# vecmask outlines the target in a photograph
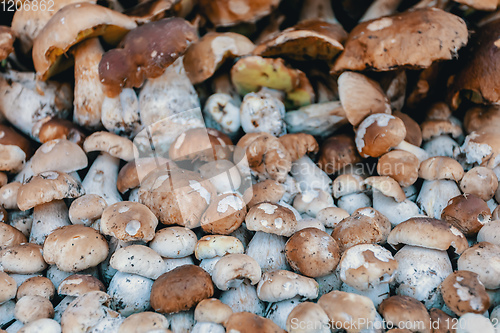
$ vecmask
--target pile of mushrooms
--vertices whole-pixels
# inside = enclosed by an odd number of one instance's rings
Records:
[[[0,332],[47,333],[168,333],[364,332],[491,333],[500,332],[500,38],[500,2],[473,0],[410,1],[406,0],[341,1],[319,0],[142,0],[136,1],[54,0],[46,10],[21,5],[0,25]]]

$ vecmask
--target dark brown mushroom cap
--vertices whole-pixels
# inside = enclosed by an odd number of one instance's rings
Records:
[[[394,326],[398,326],[399,323],[404,323],[405,327],[403,328],[409,328],[411,331],[423,333],[431,333],[430,320],[430,316],[425,306],[415,298],[408,296],[396,295],[383,300],[379,307],[379,311],[387,323],[391,323]],[[410,327],[406,327],[407,324]]]
[[[13,46],[15,38],[13,33],[11,29],[9,27],[5,26],[0,26],[0,61],[2,61],[8,57],[8,55],[14,51],[14,47]]]
[[[253,54],[269,57],[276,57],[276,56],[298,60],[308,60],[315,59],[329,61],[333,59],[337,54],[343,50],[343,41],[347,38],[347,34],[340,25],[315,19],[302,21],[292,27],[286,29],[276,35],[271,36],[256,47]]]
[[[200,8],[200,12],[204,14],[215,26],[229,26],[244,22],[254,22],[263,17],[271,13],[271,11],[279,5],[280,0],[199,0],[198,4]]]
[[[56,139],[65,139],[69,141],[73,142],[79,145],[79,146],[83,146],[86,136],[74,123],[68,120],[64,119],[55,118],[51,118],[51,119],[43,122],[40,126],[38,130],[38,137],[41,143],[44,143]]]
[[[154,78],[163,74],[164,70],[183,54],[191,42],[197,41],[197,33],[193,26],[181,18],[168,18],[145,24],[131,31],[122,41],[119,48],[113,49],[104,54],[99,64],[99,76],[102,83],[115,93],[126,87],[140,87],[146,78]]]
[[[462,270],[457,270],[451,274],[441,283],[440,288],[445,304],[456,314],[460,316],[466,313],[475,313],[482,314],[487,311],[490,305],[490,299],[483,284],[480,282],[478,274],[470,271]]]
[[[246,312],[238,312],[234,313],[223,323],[225,327],[227,332],[252,333],[283,333],[287,332],[282,329],[270,319],[262,317],[252,313]]]
[[[454,57],[459,49],[467,43],[468,31],[465,22],[459,17],[435,8],[428,8],[409,11],[361,23],[352,30],[345,44],[345,50],[339,57],[332,68],[332,72],[339,72],[345,70],[361,71],[368,69],[379,71],[391,70],[399,66],[406,66],[412,68],[425,68],[430,66],[433,61],[450,59]]]
[[[378,157],[384,154],[394,147],[401,143],[404,139],[406,135],[406,129],[402,120],[389,114],[381,113],[377,113],[369,116],[362,121],[356,131],[355,142],[358,151],[362,157]]]
[[[472,194],[463,194],[450,199],[447,206],[442,210],[441,219],[453,225],[467,236],[471,236],[477,233],[484,225],[490,221],[491,217],[490,210],[486,202],[476,195]]]
[[[32,150],[31,146],[30,141],[16,131],[12,128],[4,124],[0,124],[0,145],[14,145],[18,146],[22,150],[23,150],[26,155],[27,160],[32,156]]]
[[[175,313],[188,310],[195,306],[204,299],[212,297],[214,293],[214,288],[211,277],[206,271],[199,267],[194,265],[183,265],[161,275],[153,284],[150,298],[151,306],[156,312],[165,313]]]
[[[345,134],[340,134],[328,138],[321,144],[318,163],[319,167],[328,174],[333,174],[345,167],[351,164],[359,163],[362,160],[358,153],[356,147],[353,137]]]

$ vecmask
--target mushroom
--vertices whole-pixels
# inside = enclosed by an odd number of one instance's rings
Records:
[[[365,179],[362,183],[370,186],[374,192],[377,191],[385,196],[393,198],[396,202],[401,203],[406,199],[406,195],[399,185],[393,178],[386,176],[373,176]]]
[[[420,162],[416,156],[413,153],[402,150],[393,150],[379,157],[377,164],[377,173],[381,176],[390,176],[399,183],[401,187],[407,187],[414,184],[419,176],[419,170]]]
[[[351,215],[357,210],[366,207],[372,206],[372,202],[370,198],[367,194],[363,193],[355,193],[349,194],[344,196],[339,199],[337,203],[339,207]]]
[[[497,156],[499,147],[497,142],[498,138],[498,134],[491,128],[486,128],[471,133],[466,137],[464,142],[460,149],[461,153],[465,155],[465,161],[469,164],[477,163],[478,164],[492,169],[496,167],[500,161]]]
[[[32,274],[41,272],[47,268],[47,264],[42,255],[42,246],[30,243],[22,243],[24,244],[15,245],[8,247],[0,251],[0,264],[4,272],[18,274]]]
[[[128,316],[134,313],[142,312],[150,308],[150,299],[152,286],[154,281],[146,277],[139,275],[121,272],[119,271],[112,278],[107,289],[107,294],[111,296],[109,307],[124,316]]]
[[[401,119],[405,126],[407,135],[406,133],[405,141],[413,145],[420,147],[422,143],[422,135],[421,131],[420,126],[416,121],[407,114],[399,111],[394,111],[393,115]]]
[[[1,170],[15,173],[20,171],[27,166],[25,162],[31,157],[32,153],[31,145],[29,141],[12,128],[4,124],[0,124],[0,155],[2,158],[0,165]]]
[[[96,158],[90,168],[82,182],[82,185],[85,190],[85,194],[93,194],[98,195],[104,199],[108,205],[123,201],[116,187],[119,163],[119,159],[110,155],[110,154],[103,152]]]
[[[25,296],[38,296],[45,297],[51,301],[55,293],[55,288],[51,280],[46,277],[37,276],[28,279],[22,283],[19,287],[17,291],[16,297],[18,300]]]
[[[221,302],[227,305],[231,308],[233,312],[237,312],[246,311],[262,316],[264,315],[266,307],[265,303],[260,300],[257,295],[256,287],[250,284],[250,281],[244,281],[238,286],[222,292],[219,298]]]
[[[254,231],[260,231],[288,237],[292,235],[295,231],[297,221],[292,211],[287,208],[277,204],[271,204],[266,202],[257,205],[251,208],[245,218],[246,225],[247,229]]]
[[[72,224],[81,224],[85,226],[90,226],[97,220],[101,218],[103,212],[107,206],[106,202],[103,198],[98,195],[94,194],[86,194],[74,200],[69,207],[68,216]]]
[[[283,270],[277,270],[275,271],[265,272],[257,285],[257,294],[260,299],[267,302],[278,302],[293,298],[299,295],[303,298],[314,299],[318,297],[318,284],[314,279],[308,278],[292,272]]]
[[[280,235],[274,232],[270,232],[270,230],[264,231],[256,231],[246,248],[245,253],[256,261],[263,272],[278,270],[289,270],[289,266],[285,254],[286,237]]]
[[[430,316],[424,305],[414,298],[407,296],[396,295],[386,299],[379,305],[379,311],[387,323],[389,327],[400,326],[414,332],[431,333],[430,320]]]
[[[493,170],[482,166],[478,166],[473,168],[466,172],[462,179],[460,183],[460,188],[464,193],[468,193],[476,195],[485,201],[491,200],[495,194],[498,188],[498,180],[496,175]]]
[[[119,327],[119,331],[125,333],[135,333],[139,331],[146,332],[156,330],[167,330],[169,326],[169,322],[167,318],[160,314],[154,312],[144,311],[146,312],[136,313],[131,315],[127,317]]]
[[[199,4],[201,12],[216,26],[231,26],[243,22],[254,22],[263,17],[271,13],[272,10],[278,6],[280,0],[269,0],[254,2],[247,0],[236,2],[233,0],[216,0],[216,1],[201,0]]]
[[[488,289],[496,289],[500,287],[500,281],[496,278],[500,266],[498,265],[499,259],[500,247],[491,243],[485,242],[479,242],[464,251],[458,260],[457,265],[458,270],[464,270],[471,271],[478,274],[480,282]]]
[[[433,329],[433,333],[444,333],[449,332],[450,326],[450,325],[446,324],[453,320],[453,318],[442,310],[435,308],[430,308],[429,312],[431,319],[431,328]]]
[[[197,238],[194,232],[188,228],[175,226],[162,229],[157,232],[148,246],[163,257],[170,258],[181,258],[189,256],[194,253],[195,247],[197,243]]]
[[[356,145],[353,138],[345,134],[338,135],[335,135],[328,138],[321,144],[320,148],[318,164],[322,170],[323,170],[328,174],[333,174],[343,169],[349,165],[361,162],[361,158],[357,152]]]
[[[496,245],[500,245],[498,232],[500,231],[499,226],[500,226],[500,222],[497,217],[496,219],[492,219],[492,221],[482,227],[479,231],[477,235],[477,241],[480,242],[488,242]]]
[[[54,315],[54,309],[51,302],[47,298],[40,296],[29,296],[24,296],[17,301],[15,309],[15,318],[20,321],[24,324],[29,323],[36,320],[44,318],[52,318]]]
[[[131,88],[123,88],[117,96],[107,96],[105,93],[101,106],[101,117],[100,121],[107,130],[116,134],[132,137],[139,133],[143,127],[141,122],[139,100],[135,91]]]
[[[6,273],[4,272],[0,272],[0,304],[2,304],[16,297],[16,293],[18,288],[17,283],[13,278]]]
[[[2,61],[8,57],[10,53],[14,52],[14,48],[13,46],[15,38],[15,32],[10,28],[6,26],[0,26],[0,61]]]
[[[21,333],[26,333],[43,332],[47,331],[48,332],[57,332],[57,333],[61,332],[61,325],[56,321],[52,319],[48,318],[41,318],[28,323],[21,328],[18,332]]]
[[[420,164],[419,175],[420,178],[431,181],[434,180],[453,180],[458,183],[464,176],[464,171],[460,163],[452,158],[443,156],[439,156],[437,157],[431,157],[427,159]]]
[[[142,245],[135,244],[116,250],[111,257],[110,262],[111,267],[121,272],[126,273],[140,275],[147,278],[155,280],[162,274],[164,273],[164,263],[162,257],[155,251],[152,248]]]
[[[6,223],[0,223],[0,249],[11,247],[9,246],[19,245],[27,242],[27,239],[21,231],[10,225]]]
[[[434,180],[430,181],[424,180],[418,196],[416,200],[416,203],[420,208],[422,214],[432,218],[436,218],[440,217],[443,210],[447,205],[450,199],[461,194],[460,190],[455,181],[449,180]]]
[[[318,303],[304,302],[297,305],[290,313],[286,322],[286,330],[290,333],[303,333],[307,332],[320,333],[330,333],[329,324],[330,324],[328,316]]]
[[[247,333],[260,331],[263,332],[269,332],[282,333],[286,332],[282,329],[271,320],[252,313],[246,312],[234,312],[228,319],[224,324],[227,332],[236,332]]]
[[[257,262],[250,256],[243,254],[228,254],[221,258],[215,265],[212,274],[212,280],[219,290],[227,290],[230,288],[238,287],[242,283],[244,279],[248,279],[251,283],[253,285],[257,284],[261,278],[261,269]]]
[[[481,314],[487,311],[490,305],[490,299],[483,284],[479,280],[478,274],[468,271],[462,271],[458,270],[449,275],[442,283],[440,287],[446,306],[459,316],[463,315],[466,313],[476,313]]]
[[[91,135],[85,139],[84,145],[83,147],[86,152],[98,151],[105,152],[116,158],[119,158],[128,161],[134,159],[134,152],[133,145],[132,141],[109,132],[102,131],[100,132],[95,132]]]
[[[466,111],[463,121],[464,131],[468,134],[472,132],[498,124],[500,113],[500,108],[495,105],[484,106],[474,106]]]
[[[83,143],[86,137],[84,133],[73,123],[69,120],[57,118],[45,118],[35,123],[34,132],[38,135],[38,139],[43,143],[53,140],[60,139],[67,139],[67,140],[77,144],[81,147],[83,146]]]
[[[316,217],[317,213],[323,209],[330,207],[335,207],[332,196],[329,193],[322,190],[316,190],[307,190],[296,195],[293,202],[293,206],[298,212],[302,214],[306,214],[312,217]]]
[[[83,169],[87,167],[88,161],[84,151],[77,144],[65,139],[56,139],[45,142],[37,149],[31,160],[31,167],[35,175],[47,171],[57,171],[69,173]]]
[[[479,330],[486,333],[495,333],[495,328],[490,320],[486,317],[482,315],[473,313],[467,313],[460,317],[457,322],[457,328],[456,333],[471,333],[476,331],[474,330]]]
[[[453,198],[449,201],[448,206],[444,208],[441,215],[441,219],[453,225],[467,236],[472,236],[478,233],[481,228],[491,220],[491,216],[489,208],[485,201],[473,194],[465,194]]]
[[[194,313],[195,320],[198,322],[209,322],[213,323],[222,324],[230,317],[233,312],[229,306],[223,303],[219,299],[213,298],[200,301],[196,307]]]
[[[245,133],[252,133],[267,132],[277,137],[286,133],[286,126],[284,121],[285,111],[285,106],[281,101],[270,94],[263,91],[258,93],[247,93],[243,99],[240,108],[241,127]]]

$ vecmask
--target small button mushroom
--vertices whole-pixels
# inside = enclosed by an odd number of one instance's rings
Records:
[[[240,112],[241,101],[228,93],[218,92],[208,97],[203,109],[203,113],[207,126],[219,130],[232,138],[238,135],[241,127]]]
[[[479,196],[482,200],[487,201],[493,198],[498,187],[498,181],[497,177],[494,172],[490,169],[485,167],[480,166],[473,168],[466,173],[460,183],[460,189],[465,193],[470,193]]]
[[[91,226],[96,220],[100,219],[103,212],[107,205],[106,201],[100,196],[95,194],[86,194],[72,201],[69,210],[69,218],[72,224],[81,224],[85,226]]]
[[[65,139],[55,139],[45,143],[37,149],[31,160],[31,167],[34,173],[37,174],[48,171],[59,171],[69,173],[83,169],[87,167],[88,163],[87,157],[84,151],[77,144]]]
[[[283,102],[271,95],[265,92],[260,92],[258,93],[249,93],[245,95],[240,107],[240,111],[241,127],[245,133],[252,133],[265,132],[277,137],[286,133],[286,126],[284,121],[285,109]]]
[[[286,326],[287,333],[304,333],[308,332],[313,333],[329,333],[330,331],[329,324],[330,326],[329,318],[323,309],[316,303],[308,302],[304,302],[297,305],[290,313],[287,319]]]
[[[334,174],[343,169],[349,165],[361,162],[361,158],[358,153],[355,142],[353,137],[345,134],[338,134],[340,135],[335,135],[328,138],[321,144],[320,149],[318,163],[319,167],[328,174]]]
[[[425,215],[432,218],[437,218],[441,216],[442,211],[447,205],[450,199],[462,194],[455,181],[449,180],[431,180],[433,181],[424,180],[421,187],[420,191],[416,200],[416,204],[419,205],[421,214]]]
[[[42,318],[33,321],[23,326],[17,333],[34,333],[38,332],[57,333],[61,333],[61,325],[55,320],[47,318]]]
[[[58,139],[66,139],[72,142],[77,144],[82,148],[86,136],[74,123],[66,119],[54,118],[40,120],[33,129],[34,130],[38,131],[38,139],[43,143],[53,140]]]
[[[457,161],[449,157],[439,156],[437,157],[432,157],[427,159],[420,164],[419,177],[428,180],[453,180],[458,183],[464,175],[464,171],[461,165]]]
[[[227,290],[236,287],[243,282],[244,279],[248,279],[251,283],[253,285],[257,284],[261,278],[262,272],[260,267],[256,261],[250,256],[243,254],[228,254],[220,259],[215,265],[212,274],[212,280],[219,290]]]
[[[418,159],[413,153],[400,150],[393,150],[381,156],[377,163],[377,171],[380,176],[389,176],[397,181],[401,187],[407,187],[415,183],[419,176],[418,174],[420,163]]]
[[[385,196],[393,198],[396,202],[401,203],[406,199],[406,195],[398,183],[392,178],[388,176],[373,176],[365,179],[363,182],[365,185],[369,185],[374,191],[378,191]]]
[[[324,228],[334,228],[345,218],[349,216],[349,213],[343,209],[336,207],[329,207],[323,209],[317,213],[316,218],[319,221],[326,227]]]
[[[23,243],[23,244],[11,246],[0,251],[0,265],[5,273],[24,274],[31,274],[40,272],[47,268],[47,264],[42,255],[42,246],[30,243]]]
[[[391,226],[389,221],[382,214],[370,207],[358,209],[351,215],[340,222],[335,228],[332,234],[332,236],[337,242],[342,252],[351,247],[358,244],[385,243],[389,234]]]
[[[271,320],[252,313],[246,312],[234,312],[228,319],[224,324],[227,332],[267,332],[284,333],[286,332],[282,329]]]
[[[247,210],[244,200],[238,193],[225,193],[216,197],[203,214],[201,221],[202,230],[208,233],[227,235],[239,228],[244,221]]]
[[[170,227],[159,230],[155,235],[154,239],[150,242],[149,246],[162,257],[169,258],[182,258],[190,255],[194,253],[195,247],[197,242],[197,238],[194,232],[189,229],[182,227]]]
[[[164,316],[154,312],[147,311],[143,312],[137,313],[128,316],[119,327],[119,332],[125,333],[129,333],[146,332],[158,330],[161,332],[168,329],[169,323],[168,319]]]
[[[199,302],[195,309],[194,314],[195,320],[198,322],[208,322],[220,324],[224,323],[230,317],[233,312],[231,308],[227,305],[223,303],[218,299],[214,298],[209,299],[205,299]]]
[[[486,317],[480,314],[468,313],[461,316],[456,323],[456,333],[473,333],[477,332],[488,333],[493,333],[497,331],[491,321]]]
[[[317,213],[321,210],[328,207],[334,207],[334,202],[332,196],[328,193],[322,190],[313,190],[315,189],[302,192],[295,196],[293,203],[293,207],[300,213],[304,213],[312,217],[316,217]]]
[[[480,242],[487,242],[500,246],[500,221],[498,218],[494,220],[483,226],[479,231],[477,235],[477,241]]]
[[[111,296],[110,304],[109,307],[124,316],[129,316],[129,315],[147,310],[150,306],[151,289],[154,281],[148,278],[139,275],[126,273],[118,271],[112,278],[107,289],[107,294]]]
[[[16,293],[18,288],[17,283],[13,278],[6,273],[4,272],[0,272],[0,304],[2,304],[16,297]]]
[[[289,271],[280,270],[269,272],[265,272],[262,277],[257,286],[257,295],[262,301],[271,302],[278,302],[300,296],[307,299],[314,299],[318,297],[319,284],[314,279],[305,277]]]
[[[19,287],[17,291],[17,296],[16,296],[18,300],[25,296],[39,296],[44,297],[50,300],[54,297],[55,292],[55,288],[51,280],[45,277],[39,276],[33,277],[28,279],[22,283]]]
[[[295,233],[287,242],[285,248],[285,252],[287,260],[291,267],[295,270],[306,276],[313,277],[325,276],[334,272],[340,259],[340,253],[339,248],[335,240],[325,232],[315,228],[306,228]]]
[[[0,223],[0,249],[8,248],[8,247],[28,242],[26,238],[22,232],[14,227],[6,223]]]
[[[478,274],[481,282],[488,289],[496,289],[500,288],[500,281],[498,277],[500,273],[500,265],[498,264],[500,261],[500,247],[496,245],[486,242],[480,242],[465,250],[459,258],[457,264],[458,269],[471,271]]]
[[[156,252],[153,249],[143,245],[132,245],[116,250],[111,257],[110,262],[111,267],[121,272],[140,275],[152,279],[157,279],[164,271],[164,263],[162,257]]]
[[[47,238],[44,244],[43,253],[43,258],[50,264],[56,264],[59,269],[70,272],[75,272],[96,266],[100,263],[105,260],[108,254],[108,244],[102,235],[92,228],[79,225],[71,225],[63,227],[52,232]]]
[[[430,320],[430,316],[424,305],[413,297],[396,295],[386,299],[379,305],[379,310],[385,321],[392,327],[406,328],[413,332],[431,333]]]
[[[247,203],[248,209],[258,204],[263,202],[278,203],[282,199],[285,192],[285,186],[271,179],[267,179],[259,182],[253,185],[252,188],[247,189],[243,195],[243,197]],[[0,192],[1,194],[1,187]]]
[[[176,313],[182,311],[188,310],[197,305],[201,300],[209,298],[213,296],[214,290],[213,284],[209,274],[199,267],[192,265],[183,265],[161,275],[154,283],[151,290],[151,306],[156,312],[165,313]]]
[[[251,208],[245,218],[246,226],[248,230],[265,232],[288,237],[294,233],[297,225],[297,221],[292,211],[287,208],[277,204],[261,203]]]
[[[53,318],[54,314],[54,309],[51,302],[46,298],[41,296],[27,295],[18,300],[16,304],[15,311],[15,318],[25,324],[43,318]]]
[[[482,227],[490,222],[491,216],[488,206],[481,198],[473,194],[465,194],[453,198],[449,201],[448,206],[444,208],[441,215],[441,219],[453,225],[466,236],[472,236],[478,233]]]
[[[478,274],[468,271],[459,270],[452,273],[442,282],[440,289],[446,306],[453,311],[456,315],[460,316],[470,312],[481,314],[487,311],[490,306],[490,299],[483,284],[479,280]]]
[[[231,236],[217,235],[206,235],[199,239],[197,243],[194,251],[195,255],[198,260],[214,258],[215,257],[222,257],[227,254],[242,253],[244,252],[244,247],[240,240],[235,237]]]

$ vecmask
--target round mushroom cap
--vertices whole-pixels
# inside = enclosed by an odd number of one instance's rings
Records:
[[[456,315],[460,316],[469,312],[481,314],[487,311],[490,305],[490,299],[483,284],[480,282],[478,274],[468,271],[461,270],[463,271],[456,271],[449,275],[441,284],[440,289],[445,303]]]
[[[180,134],[172,143],[169,150],[169,156],[173,161],[192,160],[210,161],[222,159],[230,159],[231,155],[230,148],[233,144],[230,138],[225,134],[215,129],[209,128],[192,128]]]
[[[73,274],[64,279],[58,286],[58,295],[72,296],[77,297],[89,292],[94,291],[105,291],[106,289],[103,283],[97,278],[91,275]]]
[[[131,189],[139,187],[143,179],[151,172],[159,168],[164,167],[168,169],[171,169],[176,167],[175,163],[168,159],[159,156],[153,158],[151,157],[137,158],[124,165],[120,170],[117,180],[117,188],[122,194]]]
[[[42,144],[37,150],[31,160],[31,167],[34,173],[37,174],[47,171],[59,171],[68,173],[86,168],[88,164],[87,156],[80,146],[72,142],[65,139],[55,139]]]
[[[339,198],[346,195],[363,192],[365,190],[365,186],[363,182],[363,178],[356,174],[351,174],[342,174],[337,176],[332,183],[332,188],[333,196],[338,199]]]
[[[114,157],[119,158],[126,161],[130,161],[134,159],[134,146],[132,141],[124,137],[122,137],[116,134],[105,131],[101,131],[99,132],[95,132],[89,136],[85,139],[83,147],[86,153],[96,151],[105,152],[109,154]]]
[[[359,125],[356,131],[355,141],[358,152],[363,157],[379,157],[386,153],[392,148],[396,146],[402,142],[406,135],[406,129],[402,120],[389,114],[381,113],[377,113],[366,117]]]
[[[466,236],[472,236],[478,233],[481,228],[491,220],[491,215],[490,210],[486,202],[474,194],[464,194],[450,199],[447,206],[443,210],[441,214],[441,219],[453,225]]]
[[[279,137],[279,140],[291,155],[292,161],[298,160],[307,154],[315,154],[319,151],[319,146],[316,140],[312,135],[305,133],[290,133]]]
[[[189,256],[194,252],[196,244],[198,240],[196,234],[190,229],[183,227],[170,227],[159,230],[155,235],[153,239],[148,246],[155,251],[161,256],[167,258],[181,258]]]
[[[161,275],[154,283],[151,290],[151,295],[150,299],[152,308],[157,312],[166,313],[175,313],[188,310],[197,305],[201,300],[212,297],[214,291],[214,287],[210,275],[201,268],[194,265],[183,265]]]
[[[459,137],[463,134],[462,127],[460,122],[454,118],[447,119],[443,119],[427,120],[423,122],[420,126],[422,131],[422,137],[424,141],[428,141],[436,137],[443,135],[449,135],[455,139]]]
[[[294,233],[297,227],[297,221],[293,212],[289,209],[281,205],[264,202],[253,206],[248,212],[245,218],[246,226],[248,230],[265,232],[288,237]]]
[[[215,26],[231,26],[243,22],[254,22],[263,17],[271,13],[272,10],[278,6],[280,0],[260,0],[256,1],[246,0],[241,1],[227,0],[200,0],[198,4],[200,7],[200,12],[204,14]]]
[[[460,183],[460,188],[463,193],[467,193],[474,194],[480,197],[482,200],[487,201],[491,199],[495,194],[498,188],[498,180],[496,175],[494,171],[489,168],[479,166],[473,168],[466,172],[462,179]]]
[[[496,129],[486,128],[471,133],[466,137],[464,142],[460,149],[463,154],[465,154],[465,163],[472,164],[476,163],[489,168],[495,168],[500,161],[498,157],[500,153],[500,135]]]
[[[289,333],[315,333],[313,332],[321,333],[329,331],[328,325],[330,324],[329,319],[327,315],[318,303],[306,302],[308,301],[297,304],[290,313],[287,318],[286,324],[286,328]],[[301,322],[305,323],[309,323],[316,330],[312,330],[306,326],[301,329],[300,324],[298,328],[296,324]]]
[[[397,327],[399,323],[404,323],[404,328],[408,328],[411,331],[425,333],[431,333],[430,320],[430,316],[424,305],[413,297],[397,295],[396,296],[392,296],[383,300],[379,307],[379,312],[387,323],[391,323],[393,327]]]
[[[367,69],[378,71],[384,71],[391,70],[399,66],[408,66],[412,68],[422,68],[429,67],[435,60],[446,60],[454,58],[458,50],[467,43],[468,37],[467,24],[459,17],[436,8],[427,8],[407,11],[388,17],[384,17],[360,23],[351,32],[344,46],[345,50],[339,57],[332,68],[333,73],[345,70],[361,71]]]
[[[52,304],[49,299],[39,296],[28,295],[21,298],[17,301],[14,314],[16,319],[20,321],[24,324],[29,323],[38,319],[47,318],[54,318],[54,309]]]
[[[316,220],[320,221],[326,228],[335,228],[341,221],[349,216],[348,212],[343,209],[336,207],[329,207],[322,209],[316,216]]]
[[[401,119],[405,125],[406,131],[405,141],[415,146],[420,147],[422,143],[422,135],[421,131],[420,126],[417,122],[408,115],[399,111],[394,111],[393,115]]]
[[[388,176],[373,176],[365,179],[362,183],[371,186],[375,190],[380,191],[384,196],[391,197],[397,202],[402,202],[407,198],[403,190],[396,180]]]
[[[332,234],[332,236],[337,242],[342,252],[351,247],[358,244],[385,243],[389,234],[391,229],[391,225],[388,219],[376,210],[370,207],[357,209],[352,215],[342,220],[335,228]]]
[[[252,188],[247,189],[243,195],[243,197],[247,203],[247,206],[250,208],[260,203],[265,202],[269,202],[274,204],[279,202],[282,198],[286,191],[285,186],[276,181],[271,179],[267,179],[259,182],[253,185]]]
[[[466,133],[468,134],[474,131],[477,131],[490,126],[498,126],[500,123],[500,107],[497,105],[490,105],[486,106],[480,105],[482,106],[475,106],[468,110],[465,114],[463,121],[464,128]]]
[[[169,326],[169,322],[167,318],[163,315],[154,312],[146,311],[145,312],[135,313],[127,317],[122,323],[119,327],[119,333],[130,333],[153,332],[164,332],[161,330],[167,330]]]
[[[165,272],[164,268],[165,264],[161,256],[151,248],[143,245],[135,244],[116,250],[111,257],[110,262],[111,267],[121,272],[139,275],[152,279],[156,279]]]
[[[287,242],[285,246],[285,252],[286,258],[291,267],[295,270],[306,276],[313,277],[325,276],[334,272],[340,260],[340,251],[336,241],[327,233],[316,228],[305,228],[295,233]]]
[[[19,287],[17,291],[17,295],[16,296],[18,300],[25,296],[39,296],[44,297],[50,300],[52,299],[55,293],[55,288],[51,280],[46,277],[40,276],[36,276],[28,279],[23,282]]]
[[[419,177],[428,180],[441,180],[446,179],[453,180],[458,183],[464,175],[464,171],[462,165],[454,159],[449,157],[441,156],[437,156],[435,157],[431,157],[423,161],[420,165],[419,173]]]
[[[261,280],[262,271],[257,261],[248,255],[244,254],[228,254],[218,260],[213,268],[212,273],[212,280],[219,290],[228,290],[229,288],[236,287],[242,283],[247,278],[253,286]]]
[[[40,272],[47,268],[47,264],[42,255],[42,246],[31,243],[25,243],[11,246],[0,251],[0,267],[2,267],[3,271],[7,273],[22,274],[32,274]]]
[[[500,246],[485,242],[480,242],[465,250],[459,258],[457,264],[458,270],[464,270],[471,271],[478,274],[481,282],[482,282],[486,289],[496,289],[500,288],[500,281],[498,277],[500,273]]]
[[[401,187],[407,187],[414,184],[419,176],[419,171],[420,161],[413,153],[402,150],[393,150],[379,157],[377,164],[377,171],[380,176],[389,176],[398,182]]]
[[[451,245],[457,254],[460,254],[468,248],[468,242],[462,232],[452,225],[444,221],[432,218],[424,217],[415,217],[401,223],[396,226],[390,233],[386,241],[395,249],[399,248],[401,244],[405,244],[446,251]]]
[[[0,222],[0,249],[8,248],[8,247],[21,244],[27,242],[27,239],[21,231],[10,225],[4,222]]]
[[[25,325],[17,332],[20,333],[36,333],[40,332],[61,333],[61,325],[55,320],[48,318],[42,318],[33,321]]]
[[[2,304],[15,297],[16,297],[17,287],[17,282],[10,276],[6,273],[4,272],[0,272],[0,304]]]
[[[227,332],[254,333],[284,333],[286,332],[270,319],[262,317],[252,313],[248,312],[235,312],[230,316],[224,324]]]
[[[457,325],[456,333],[473,333],[478,332],[489,333],[493,333],[496,331],[495,327],[492,323],[488,317],[483,314],[467,313],[460,317],[457,322],[456,327]]]
[[[242,253],[244,252],[244,247],[241,241],[237,238],[232,236],[216,235],[206,235],[199,239],[196,244],[195,251],[195,255],[198,260],[209,259],[217,257],[222,257],[227,254]]]
[[[244,200],[238,193],[227,193],[217,196],[204,213],[201,219],[201,228],[207,233],[227,235],[233,232],[240,227],[244,220],[247,210]]]
[[[340,277],[343,282],[358,290],[368,290],[372,287],[382,284],[391,282],[393,280],[398,264],[389,251],[379,245],[373,244],[360,244],[349,248],[343,253],[342,258],[339,264]]]
[[[100,228],[103,234],[115,237],[125,242],[137,240],[148,241],[152,240],[155,236],[155,231],[158,224],[158,220],[148,207],[140,203],[128,201],[124,201],[122,202],[118,202],[107,207],[104,210],[101,217]]]
[[[36,126],[39,126],[38,134],[38,138],[42,144],[43,143],[57,139],[66,139],[77,144],[82,147],[86,136],[74,123],[70,121],[65,119],[55,118],[49,118],[51,119],[39,121]]]
[[[103,212],[107,206],[106,200],[100,196],[96,194],[85,194],[72,202],[69,208],[69,218],[72,224],[81,224],[85,226],[90,226],[97,220],[101,218]]]
[[[318,283],[313,279],[285,270],[277,270],[273,271],[264,272],[257,286],[257,294],[260,300],[267,302],[277,302],[293,298],[299,296],[309,299],[314,299],[318,297],[319,287]]]
[[[55,230],[45,239],[43,250],[43,257],[48,264],[55,264],[61,270],[67,272],[77,272],[92,267],[96,266],[107,258],[108,252],[108,244],[105,238],[99,232],[92,228],[79,225],[68,225]]]
[[[345,134],[331,136],[321,144],[320,149],[318,163],[319,167],[328,174],[333,174],[341,170],[350,164],[354,164],[360,162],[361,158],[358,153],[353,137]]]
[[[500,221],[497,216],[497,218],[485,225],[481,228],[477,235],[477,241],[480,242],[488,242],[500,246]],[[497,212],[498,214],[498,209]]]
[[[17,204],[17,198],[18,192],[22,184],[19,182],[14,181],[9,183],[5,185],[0,188],[0,203],[3,208],[8,209],[13,209],[18,210],[19,208]]]
[[[206,299],[199,302],[194,311],[194,317],[197,322],[210,322],[215,323],[222,324],[232,315],[233,311],[230,306],[223,303],[218,299],[214,298]]]

